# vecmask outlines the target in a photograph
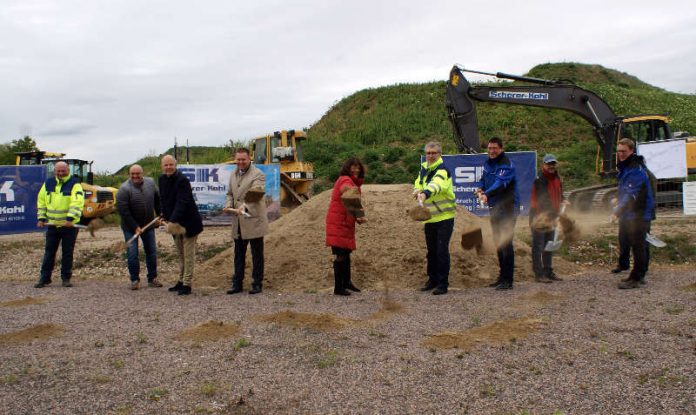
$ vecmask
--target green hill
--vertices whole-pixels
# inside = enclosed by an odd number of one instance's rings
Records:
[[[448,154],[456,152],[451,129],[444,107],[447,72],[443,74],[443,81],[421,84],[400,84],[362,90],[342,99],[328,110],[309,130],[305,151],[306,160],[314,162],[317,175],[317,191],[329,187],[336,177],[341,164],[348,156],[357,155],[367,164],[369,170],[366,181],[372,183],[392,183],[411,182],[417,173],[419,157],[425,142],[432,140],[440,141]],[[480,135],[482,141],[495,134],[505,140],[507,150],[535,150],[540,153],[553,152],[561,159],[561,166],[568,188],[591,184],[600,181],[593,173],[597,148],[591,126],[579,116],[563,111],[512,105],[477,103]],[[647,113],[669,114],[673,120],[672,131],[686,130],[696,134],[696,96],[669,92],[646,83],[633,76],[597,65],[573,63],[545,63],[533,68],[525,75],[545,79],[566,79],[595,92],[609,103],[616,113],[624,115]],[[227,160],[230,146],[197,148],[191,152],[191,161],[197,163],[212,163]],[[157,157],[138,161],[156,170],[145,170],[154,173],[159,171]]]

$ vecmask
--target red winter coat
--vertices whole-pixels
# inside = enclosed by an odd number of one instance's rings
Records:
[[[348,213],[341,200],[341,190],[344,186],[355,187],[359,190],[362,183],[362,179],[354,179],[350,176],[340,176],[337,180],[333,188],[328,211],[326,217],[326,245],[329,246],[352,250],[356,250],[355,233],[355,217]]]

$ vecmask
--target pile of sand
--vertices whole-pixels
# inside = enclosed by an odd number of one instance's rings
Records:
[[[426,282],[426,249],[422,223],[410,219],[407,212],[416,205],[411,195],[411,185],[364,185],[363,192],[367,224],[357,225],[357,249],[352,255],[352,280],[359,288],[371,290],[383,290],[389,288],[417,288]],[[325,215],[329,205],[330,191],[325,191],[272,223],[265,239],[265,274],[264,287],[281,291],[320,291],[333,289],[332,255],[329,248],[325,246]],[[498,264],[488,220],[474,216],[460,208],[455,223],[455,228],[450,247],[452,258],[450,277],[450,288],[482,286],[497,278]],[[233,248],[229,248],[206,262],[196,270],[195,285],[226,288],[231,284]],[[533,278],[529,245],[516,238],[514,242],[516,256],[515,279],[522,280]],[[475,250],[463,250],[460,244],[462,231],[480,225],[483,230],[484,248],[478,256]],[[572,272],[573,265],[555,257],[554,268],[558,274],[563,275]],[[248,252],[245,286],[250,285],[250,272],[251,258]]]

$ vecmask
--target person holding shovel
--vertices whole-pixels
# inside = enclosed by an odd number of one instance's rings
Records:
[[[553,251],[546,251],[547,244],[554,239],[554,229],[561,210],[561,206],[568,203],[564,200],[562,182],[557,170],[557,158],[552,154],[546,154],[543,159],[542,170],[541,174],[535,179],[532,190],[529,218],[532,237],[532,263],[536,282],[549,283],[562,280],[554,272],[552,266]]]
[[[351,294],[348,290],[356,292],[361,292],[351,281],[351,268],[350,253],[356,249],[355,230],[355,223],[362,224],[367,222],[361,202],[361,186],[364,180],[366,169],[360,160],[355,157],[350,157],[343,164],[332,191],[328,211],[325,219],[326,229],[326,246],[330,246],[335,258],[333,262],[334,278],[335,282],[334,295],[347,296]]]
[[[161,202],[162,224],[166,225],[174,240],[179,257],[180,269],[179,278],[176,284],[168,289],[172,292],[176,292],[180,295],[190,295],[193,276],[195,257],[195,248],[197,237],[203,230],[202,220],[193,196],[190,180],[178,170],[176,159],[170,155],[165,155],[161,160],[161,166],[163,174],[159,177],[159,186]]]
[[[513,288],[514,258],[513,238],[516,221],[519,210],[519,198],[517,186],[516,172],[514,165],[504,152],[502,139],[493,136],[489,141],[487,147],[489,159],[484,163],[480,185],[480,189],[477,195],[480,201],[488,204],[491,224],[494,239],[497,249],[500,271],[498,279],[491,286],[498,290],[508,290]]]
[[[136,290],[140,289],[140,265],[138,249],[138,239],[142,240],[147,270],[148,287],[163,287],[157,278],[157,255],[155,231],[157,219],[161,213],[160,204],[160,194],[152,178],[143,176],[143,168],[137,164],[133,164],[129,169],[129,178],[119,188],[116,199],[118,211],[121,217],[121,226],[127,245],[127,263],[130,279],[130,290]]]
[[[634,258],[633,267],[627,279],[618,284],[619,289],[630,289],[639,288],[644,283],[647,266],[647,260],[646,237],[654,209],[654,196],[649,177],[643,164],[635,152],[635,144],[631,139],[623,138],[617,144],[618,166],[618,196],[617,205],[612,212],[612,221],[619,220],[625,227],[625,239],[633,254]]]
[[[454,227],[454,219],[456,215],[456,205],[452,182],[452,176],[443,164],[441,144],[434,142],[430,142],[425,145],[425,162],[421,164],[420,172],[414,183],[414,194],[419,203],[430,211],[430,219],[426,220],[424,227],[427,251],[427,268],[428,280],[420,291],[428,291],[433,290],[432,295],[441,295],[448,292],[448,279],[450,268],[450,258],[449,245]]]
[[[252,263],[252,287],[248,294],[256,294],[261,292],[264,275],[264,237],[268,229],[268,222],[265,198],[265,176],[263,172],[251,164],[249,150],[245,148],[236,148],[235,155],[236,171],[230,175],[227,196],[223,212],[234,215],[231,222],[234,245],[234,271],[231,288],[225,293],[232,295],[242,291],[246,262],[247,245],[251,245]]]

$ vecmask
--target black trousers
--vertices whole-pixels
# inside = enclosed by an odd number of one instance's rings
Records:
[[[40,281],[46,283],[50,282],[53,269],[54,268],[56,255],[59,244],[62,248],[61,269],[61,279],[65,281],[69,281],[72,275],[73,257],[74,248],[79,229],[74,227],[64,227],[48,226],[46,231],[45,240],[45,249],[40,272]]]
[[[496,245],[500,271],[498,278],[499,282],[512,284],[514,272],[514,253],[513,242],[514,230],[517,218],[513,215],[491,215],[490,218],[494,241]]]
[[[331,246],[332,254],[336,256],[333,264],[335,280],[335,285],[334,292],[339,292],[347,289],[351,282],[351,260],[350,255],[352,251],[349,249]]]
[[[628,230],[631,221],[627,220],[619,220],[619,228],[618,239],[620,252],[618,262],[618,267],[627,270],[630,268],[630,258],[631,246],[628,239],[629,230]],[[645,274],[648,271],[650,259],[650,243],[645,243],[646,251]],[[646,234],[650,232],[651,226],[651,220],[647,224]]]
[[[641,219],[635,220],[625,220],[625,238],[626,244],[622,245],[621,249],[625,246],[632,251],[634,260],[633,266],[629,278],[636,281],[644,279],[648,265],[648,244],[645,238],[648,232],[650,225],[650,221],[646,221]]]
[[[532,231],[532,257],[533,271],[536,277],[545,277],[553,274],[552,261],[554,253],[545,251],[545,247],[549,241],[553,241],[555,231],[545,232]]]
[[[234,239],[234,274],[232,282],[232,287],[237,288],[242,288],[246,263],[247,244],[251,246],[252,264],[252,284],[254,288],[262,288],[262,284],[264,273],[264,239],[263,237],[251,239]]]
[[[427,251],[427,263],[428,285],[444,288],[448,288],[448,279],[450,268],[450,257],[449,246],[454,224],[454,219],[448,219],[439,222],[431,223],[426,223],[424,227]]]

